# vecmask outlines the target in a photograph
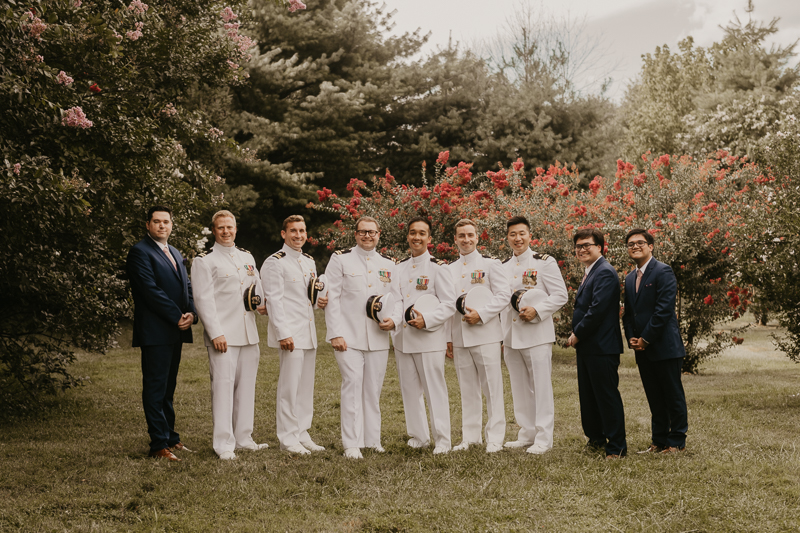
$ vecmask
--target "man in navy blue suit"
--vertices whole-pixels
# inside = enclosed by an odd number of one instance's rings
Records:
[[[151,441],[149,456],[157,458],[165,458],[171,461],[181,461],[172,451],[190,451],[182,444],[178,433],[174,431],[175,416],[173,401],[181,355],[182,343],[192,343],[191,325],[198,321],[194,306],[191,286],[181,253],[167,243],[172,230],[172,212],[168,207],[154,206],[149,210],[146,225],[148,235],[130,249],[127,259],[127,269],[135,305],[134,312],[133,347],[141,347],[143,383],[142,401]]]
[[[574,346],[577,354],[578,385],[582,427],[589,440],[587,448],[605,448],[606,459],[615,459],[623,457],[627,454],[623,403],[618,389],[619,380],[618,371],[623,345],[619,321],[620,299],[620,284],[617,272],[602,255],[605,245],[603,233],[595,228],[579,229],[573,237],[576,257],[585,266],[585,274],[576,294],[572,324],[573,331],[568,341],[568,346]]]
[[[625,283],[625,309],[623,323],[629,346],[634,350],[641,379],[651,412],[652,434],[651,446],[637,453],[670,453],[684,450],[688,423],[687,406],[681,380],[681,372],[685,349],[680,333],[675,311],[677,288],[676,278],[671,268],[653,257],[654,237],[645,230],[638,228],[627,232],[626,241],[629,256],[638,267],[627,275]]]

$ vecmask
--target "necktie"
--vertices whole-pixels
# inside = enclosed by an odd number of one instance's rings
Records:
[[[586,271],[582,279],[580,286],[582,286],[586,279],[588,275],[588,271],[587,273]]]
[[[638,292],[640,285],[641,280],[643,276],[642,270],[638,269],[637,270],[635,288],[636,293],[638,293]]]
[[[177,265],[173,257],[169,251],[168,246],[166,246],[162,249],[169,259],[174,269],[177,271]]]

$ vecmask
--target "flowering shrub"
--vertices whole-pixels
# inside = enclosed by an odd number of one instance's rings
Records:
[[[637,165],[619,160],[614,180],[596,176],[587,190],[580,190],[578,169],[557,164],[527,172],[521,159],[511,164],[511,168],[474,175],[468,163],[447,166],[449,154],[443,151],[437,160],[432,183],[428,183],[424,165],[422,187],[397,184],[387,169],[386,175],[373,178],[371,187],[356,179],[350,183],[351,198],[341,198],[323,188],[315,208],[339,214],[339,219],[321,239],[331,249],[354,245],[352,227],[358,216],[370,215],[382,222],[381,250],[396,257],[405,256],[405,220],[420,214],[432,220],[433,254],[450,261],[459,254],[453,243],[454,223],[461,218],[472,218],[481,228],[478,250],[504,259],[512,253],[505,239],[507,219],[515,215],[525,215],[532,224],[532,248],[557,258],[570,292],[576,291],[584,271],[572,254],[572,236],[577,229],[595,226],[606,234],[605,256],[620,273],[621,282],[632,267],[624,241],[625,233],[635,227],[645,227],[656,238],[655,257],[671,266],[676,275],[680,295],[677,311],[686,348],[685,369],[694,373],[702,360],[717,354],[732,343],[732,335],[718,333],[717,324],[732,319],[747,308],[749,291],[742,289],[737,255],[741,239],[748,239],[744,228],[753,233],[772,208],[766,198],[772,189],[770,180],[758,182],[762,177],[757,166],[721,151],[706,161],[645,154]],[[556,330],[563,341],[571,330],[571,300],[560,315]]]

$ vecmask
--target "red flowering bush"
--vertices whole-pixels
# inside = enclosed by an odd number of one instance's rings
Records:
[[[584,269],[572,254],[572,237],[578,228],[598,227],[606,236],[605,256],[620,273],[620,283],[632,267],[623,236],[634,227],[646,227],[656,240],[654,256],[671,266],[678,280],[679,298],[677,311],[687,351],[683,369],[694,373],[702,360],[714,356],[732,344],[732,334],[719,334],[717,324],[737,317],[747,308],[749,292],[743,288],[738,264],[741,241],[758,232],[758,225],[772,209],[766,198],[771,190],[771,182],[758,183],[759,170],[754,164],[721,152],[706,161],[645,154],[639,166],[619,160],[614,181],[597,176],[590,183],[589,190],[579,189],[579,170],[556,163],[547,169],[539,168],[529,177],[520,159],[509,169],[467,176],[459,171],[467,165],[445,166],[449,155],[444,152],[438,157],[432,184],[424,179],[421,188],[397,184],[388,172],[385,177],[374,178],[371,187],[359,187],[357,206],[329,197],[315,208],[337,212],[341,220],[324,236],[330,249],[353,245],[352,225],[359,216],[370,215],[382,222],[382,250],[396,257],[405,257],[406,245],[404,221],[421,214],[432,220],[434,253],[447,260],[457,257],[457,249],[452,245],[454,223],[461,218],[473,218],[481,228],[479,249],[505,259],[512,253],[505,239],[506,221],[513,215],[525,215],[532,224],[532,248],[557,258],[570,292],[577,290]],[[556,332],[565,340],[571,329],[571,301],[562,311]]]

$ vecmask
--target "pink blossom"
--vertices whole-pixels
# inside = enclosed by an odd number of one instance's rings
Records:
[[[77,127],[85,129],[89,128],[93,126],[93,121],[88,120],[81,107],[75,106],[65,111],[62,120],[62,125],[72,127]]]
[[[26,13],[28,19],[29,18],[33,20],[26,26],[28,31],[32,37],[41,40],[41,34],[48,28],[47,24],[43,22],[40,18],[36,17],[30,12]]]
[[[239,68],[239,65],[235,63],[230,60],[227,60],[226,62],[231,69],[235,70]]]
[[[42,55],[36,55],[35,57],[35,61],[38,63],[40,63],[44,61],[44,59]]]
[[[80,8],[82,4],[82,1],[80,0],[75,0],[73,4],[75,8]]]
[[[515,172],[518,172],[524,168],[524,164],[522,158],[518,158],[512,165]]]
[[[226,23],[239,17],[235,14],[230,7],[226,7],[226,8],[222,10],[220,14],[222,18]]]
[[[136,41],[143,36],[142,30],[144,22],[137,22],[135,25],[135,30],[126,32],[126,36],[132,41]]]
[[[306,9],[306,6],[302,1],[298,0],[289,0],[289,8],[288,8],[290,12],[293,12]]]
[[[14,163],[13,170],[14,174],[19,175],[20,173],[21,165],[20,163],[16,163],[15,165]]]
[[[168,103],[165,107],[161,112],[165,114],[169,117],[176,115],[178,111],[177,110],[172,103]]]
[[[68,76],[63,70],[61,71],[60,71],[56,78],[57,82],[60,84],[67,86],[71,85],[74,81],[72,77]]]
[[[450,153],[449,151],[443,151],[439,153],[439,154],[436,162],[442,165],[446,165],[449,159]]]
[[[144,14],[148,9],[150,7],[139,0],[133,0],[128,7],[129,10],[135,12],[133,13],[139,15]]]

